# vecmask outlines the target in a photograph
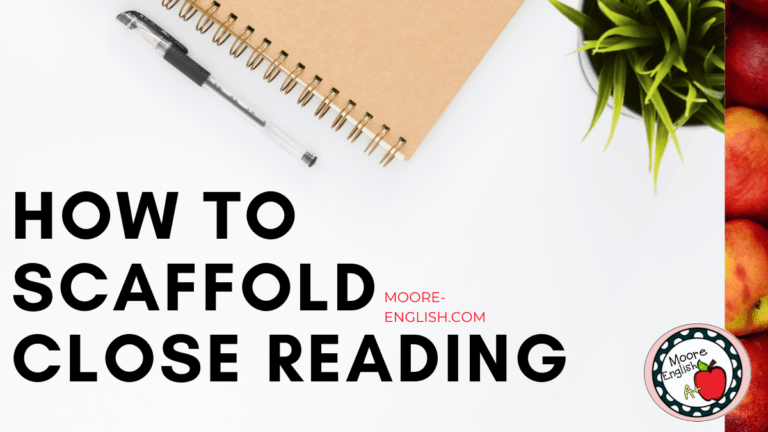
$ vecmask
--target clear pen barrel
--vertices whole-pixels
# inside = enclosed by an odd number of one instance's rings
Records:
[[[203,84],[203,86],[237,112],[250,123],[255,126],[282,148],[296,158],[311,166],[315,163],[316,157],[304,149],[300,144],[262,116],[255,112],[238,99],[231,93],[219,85],[213,78],[209,77]]]

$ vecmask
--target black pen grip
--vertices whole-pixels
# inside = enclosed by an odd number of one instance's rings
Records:
[[[181,72],[189,78],[199,86],[202,86],[210,75],[210,73],[189,57],[181,50],[172,45],[166,52],[163,58]]]

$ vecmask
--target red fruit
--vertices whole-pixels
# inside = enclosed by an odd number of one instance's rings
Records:
[[[751,381],[746,396],[737,407],[726,416],[725,425],[725,432],[765,432],[768,428],[768,332],[763,332],[744,338],[739,338],[748,355],[752,371]]]
[[[764,17],[768,17],[768,1],[762,0],[734,0],[735,3],[740,7],[756,15]],[[726,2],[726,14],[728,10],[728,2]],[[727,23],[727,17],[726,20]]]
[[[730,17],[732,16],[732,12],[733,4],[731,0],[725,0],[725,30],[727,31],[729,27]]]
[[[740,11],[731,18],[726,46],[726,84],[729,100],[734,105],[741,105],[768,111],[768,20]],[[768,1],[763,2],[768,6]]]
[[[726,381],[726,375],[724,370],[719,367],[715,367],[710,370],[697,372],[694,376],[694,383],[697,388],[699,388],[699,394],[703,399],[708,401],[713,400],[719,400],[723,395],[725,391]]]
[[[744,107],[732,107],[726,109],[725,118],[725,215],[727,220],[743,218],[758,222],[768,227],[768,116],[759,111]]]

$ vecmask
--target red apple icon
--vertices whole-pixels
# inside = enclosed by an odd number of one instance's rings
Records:
[[[719,367],[714,367],[716,362],[714,360],[708,365],[700,361],[698,363],[699,370],[694,376],[694,385],[699,388],[698,392],[705,401],[718,400],[723,397],[726,385],[726,375],[724,370]]]

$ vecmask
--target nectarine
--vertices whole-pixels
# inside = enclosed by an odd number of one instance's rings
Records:
[[[768,230],[754,222],[746,220],[734,220],[725,223],[725,317],[726,329],[737,336],[749,334],[768,329]]]
[[[768,227],[768,116],[756,110],[743,107],[732,107],[725,110],[725,213],[726,219],[734,219],[741,218],[754,220]]]
[[[746,350],[750,361],[752,373],[748,392],[739,405],[725,417],[725,432],[763,432],[768,430],[768,334],[766,332],[739,339]]]
[[[739,7],[756,15],[764,17],[768,17],[768,3],[764,0],[733,0]],[[728,2],[726,2],[726,11],[728,11]]]
[[[733,13],[733,4],[732,0],[725,0],[725,28],[726,32],[729,28],[729,25],[730,19]]]
[[[729,102],[735,105],[747,106],[764,110],[768,110],[768,56],[768,19],[755,16],[740,10],[731,17],[726,44],[726,85]]]

